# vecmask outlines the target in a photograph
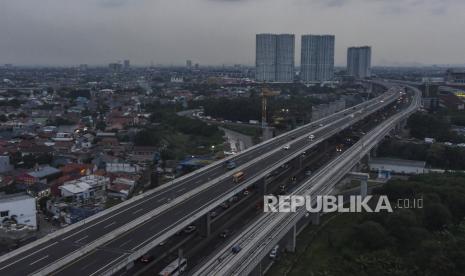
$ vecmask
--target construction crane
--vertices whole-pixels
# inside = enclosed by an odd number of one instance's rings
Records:
[[[260,95],[262,99],[262,111],[261,126],[262,128],[266,128],[267,126],[267,98],[270,97],[275,96],[280,94],[280,92],[271,90],[270,88],[265,85],[261,88],[261,92]]]

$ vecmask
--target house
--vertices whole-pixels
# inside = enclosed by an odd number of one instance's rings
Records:
[[[59,188],[61,192],[61,196],[66,198],[70,198],[74,201],[81,202],[86,202],[90,200],[101,200],[105,198],[105,191],[107,187],[110,183],[110,178],[106,177],[93,174],[93,175],[84,176],[78,179],[66,182],[61,186]]]
[[[57,178],[61,175],[61,171],[60,170],[50,166],[45,166],[43,167],[39,167],[30,172],[24,173],[18,176],[17,179],[18,181],[26,184],[31,185],[38,182],[46,184],[50,181]]]
[[[1,223],[4,223],[10,221],[16,224],[26,225],[34,229],[37,229],[36,208],[36,202],[35,198],[29,195],[25,194],[8,194],[10,195],[0,194],[0,217]]]
[[[13,168],[13,167],[10,163],[10,159],[8,155],[0,155],[0,173],[4,173],[12,170]]]
[[[156,147],[142,146],[135,146],[132,153],[131,158],[132,161],[141,162],[151,161],[154,160],[155,153],[157,152],[157,148]]]

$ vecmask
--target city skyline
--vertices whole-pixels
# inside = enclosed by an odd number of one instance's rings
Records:
[[[46,0],[39,3],[30,0],[0,2],[0,32],[2,39],[0,46],[0,64],[11,63],[18,65],[75,65],[83,63],[91,65],[104,65],[119,59],[130,59],[133,65],[165,64],[182,65],[187,58],[202,65],[241,64],[254,65],[254,34],[259,33],[292,33],[298,36],[309,33],[332,33],[339,39],[335,51],[335,66],[345,66],[347,46],[355,45],[370,45],[377,50],[372,65],[464,64],[463,51],[465,44],[460,35],[465,20],[459,12],[465,8],[465,2],[454,0],[437,1],[427,0],[381,1],[351,0],[311,1],[294,0],[290,1],[228,0],[123,1],[110,1],[106,0],[65,3],[55,0]],[[296,49],[296,61],[300,61],[300,45]]]

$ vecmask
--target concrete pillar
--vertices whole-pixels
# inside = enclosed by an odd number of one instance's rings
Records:
[[[290,230],[288,234],[288,237],[286,243],[286,251],[289,252],[295,252],[296,246],[296,225],[294,225]]]
[[[259,263],[255,268],[249,275],[250,276],[261,276],[263,275],[262,270],[262,265],[260,261]]]
[[[320,213],[312,213],[311,216],[312,224],[315,225],[319,225],[320,223]]]
[[[211,234],[211,219],[209,213],[205,214],[200,220],[199,231],[200,235],[204,237],[209,237]]]
[[[360,181],[361,186],[360,187],[360,193],[363,199],[364,198],[367,196],[367,180],[364,179]]]
[[[260,195],[266,195],[268,191],[267,186],[268,188],[268,182],[266,178],[263,179],[257,183],[258,187],[259,196]]]
[[[129,262],[126,266],[126,270],[129,270],[134,267],[134,262]]]

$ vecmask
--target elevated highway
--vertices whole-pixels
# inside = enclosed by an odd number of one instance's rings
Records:
[[[193,275],[246,275],[259,271],[254,275],[261,275],[260,263],[269,253],[273,247],[277,244],[287,235],[291,234],[291,247],[295,247],[296,225],[308,215],[305,208],[300,208],[294,213],[265,213],[242,233],[218,251],[206,262],[197,269]],[[335,186],[354,166],[358,162],[390,132],[396,125],[416,111],[421,105],[421,92],[413,87],[407,87],[414,94],[413,99],[409,107],[386,120],[367,134],[353,146],[321,169],[290,195],[308,195],[313,198],[318,195],[330,194]],[[235,253],[230,249],[234,246],[239,246],[242,250]]]
[[[57,275],[93,275],[110,274],[130,264],[151,248],[178,232],[191,223],[204,217],[211,210],[238,192],[258,181],[283,164],[297,157],[304,151],[319,144],[326,139],[395,101],[399,95],[395,87],[376,98],[296,129],[253,147],[236,156],[232,156],[189,174],[102,212],[90,218],[60,230],[46,237],[0,257],[0,275],[45,275],[51,273]],[[233,184],[232,173],[243,170],[247,179],[239,184]],[[238,166],[230,172],[224,166],[225,160],[234,160]],[[282,150],[283,145],[290,145],[289,150]],[[314,140],[307,139],[310,134],[315,136]]]

